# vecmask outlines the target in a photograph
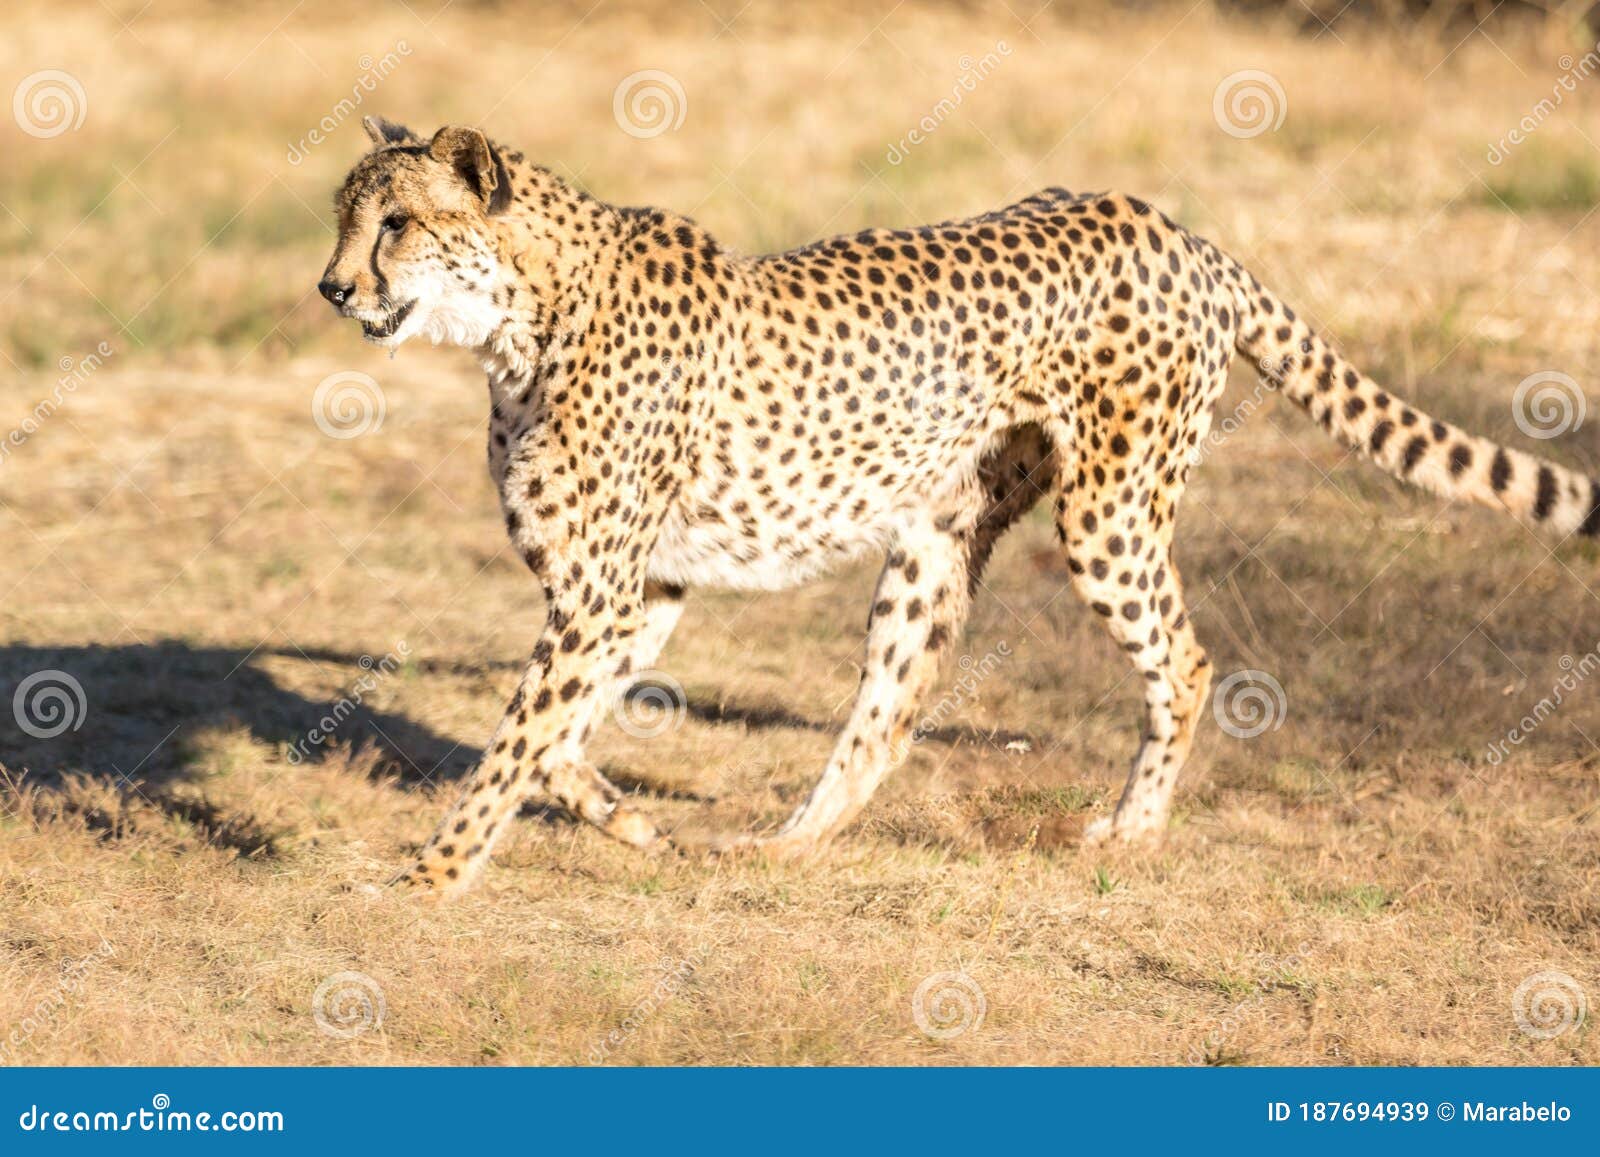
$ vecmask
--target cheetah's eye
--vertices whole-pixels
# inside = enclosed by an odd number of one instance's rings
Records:
[[[405,214],[400,212],[394,212],[385,217],[382,223],[382,230],[391,233],[399,233],[405,228],[409,221],[409,217]]]

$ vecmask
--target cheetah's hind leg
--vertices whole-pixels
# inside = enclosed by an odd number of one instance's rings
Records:
[[[949,497],[945,506],[913,516],[897,535],[881,575],[869,617],[866,658],[852,714],[811,794],[777,832],[768,835],[730,834],[711,839],[704,850],[720,853],[749,848],[775,860],[801,859],[816,851],[861,812],[882,780],[904,761],[916,740],[913,731],[920,701],[937,680],[943,660],[958,642],[970,603],[997,540],[1054,487],[1057,469],[1053,447],[1039,426],[1027,423],[1011,432],[982,463],[972,484]]]
[[[1099,618],[1141,678],[1145,710],[1139,745],[1122,794],[1112,815],[1093,822],[1084,833],[1085,842],[1158,840],[1165,831],[1176,781],[1189,753],[1199,713],[1206,700],[1210,679],[1209,661],[1195,637],[1183,599],[1179,574],[1169,552],[1181,480],[1158,486],[1152,473],[1132,476],[1126,484],[1135,494],[1148,486],[1149,504],[1109,502],[1116,492],[1095,486],[1092,462],[1078,470],[1085,482],[1066,495],[1058,511],[1058,531],[1065,545],[1075,591]]]

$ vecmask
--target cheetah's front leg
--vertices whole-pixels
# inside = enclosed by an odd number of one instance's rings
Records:
[[[465,889],[487,861],[493,844],[526,797],[542,791],[615,837],[640,845],[654,842],[659,836],[650,820],[620,805],[620,793],[583,759],[582,747],[637,633],[642,616],[639,601],[619,591],[600,591],[574,582],[551,596],[547,621],[529,665],[483,756],[459,799],[422,850],[417,861],[397,881],[454,895]]]

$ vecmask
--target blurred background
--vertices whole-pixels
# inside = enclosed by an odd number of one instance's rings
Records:
[[[1119,186],[1158,200],[1180,221],[1247,252],[1313,308],[1369,341],[1416,328],[1418,298],[1478,321],[1462,254],[1505,251],[1507,229],[1589,209],[1600,192],[1583,53],[1595,48],[1583,3],[1247,2],[1039,3],[690,3],[416,4],[139,4],[9,5],[4,61],[17,115],[6,119],[0,236],[8,290],[0,364],[26,372],[110,339],[121,357],[183,357],[231,368],[247,357],[259,364],[349,344],[309,290],[330,242],[329,192],[365,145],[358,118],[375,111],[430,132],[443,122],[475,123],[612,201],[670,204],[750,252],[783,248],[825,232],[959,216],[1017,198],[1042,185]],[[1265,72],[1266,124],[1248,102],[1221,128],[1212,113],[1219,81],[1249,70]],[[666,77],[633,85],[639,124],[619,126],[613,112],[619,83],[650,70]],[[1530,113],[1542,122],[1527,143],[1506,150],[1503,139]],[[1335,254],[1369,276],[1331,277]],[[1557,91],[1563,104],[1546,117],[1534,110]],[[926,143],[904,146],[926,117]]]
[[[1350,457],[1240,370],[1186,501],[1178,547],[1197,621],[1219,669],[1267,690],[1265,723],[1203,734],[1161,852],[1079,851],[1075,832],[1114,798],[1134,742],[1138,696],[1120,656],[1073,600],[1042,511],[1006,541],[967,632],[971,656],[1006,656],[982,687],[964,687],[859,826],[808,870],[641,857],[546,812],[518,826],[476,898],[438,914],[351,898],[343,884],[380,881],[414,849],[493,726],[541,621],[535,586],[507,546],[483,461],[485,392],[470,356],[412,345],[391,361],[338,321],[313,289],[334,242],[331,192],[367,146],[359,118],[374,112],[423,132],[468,122],[612,202],[661,205],[697,218],[733,248],[760,253],[871,225],[913,225],[983,212],[1049,185],[1133,192],[1234,253],[1376,377],[1432,413],[1596,474],[1600,423],[1585,417],[1600,377],[1600,7],[1583,2],[911,0],[325,4],[11,0],[0,24],[0,475],[0,1026],[35,1025],[6,1056],[23,1062],[584,1061],[675,961],[693,974],[605,1057],[630,1062],[1597,1063],[1593,1031],[1526,1032],[1511,1011],[1525,981],[1555,972],[1567,997],[1596,993],[1600,710],[1590,688],[1551,689],[1597,664],[1596,551],[1405,491]],[[607,771],[670,821],[749,829],[778,821],[810,785],[851,700],[873,567],[869,563],[785,596],[697,593],[658,676],[667,697],[598,740]],[[986,995],[987,1020],[936,1040],[913,1016],[920,981],[954,968]],[[309,1012],[320,981],[353,968],[381,989],[388,1013],[341,1037]],[[68,960],[97,978],[61,995]]]

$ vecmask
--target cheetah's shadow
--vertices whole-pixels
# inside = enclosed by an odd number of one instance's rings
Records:
[[[98,781],[195,825],[215,841],[250,851],[271,843],[251,822],[217,812],[194,788],[208,771],[192,740],[213,727],[244,727],[255,740],[284,751],[300,750],[303,763],[321,763],[333,745],[306,741],[340,707],[332,741],[376,750],[370,775],[403,788],[445,784],[466,774],[482,752],[396,712],[375,710],[348,694],[372,661],[364,655],[325,649],[198,647],[178,640],[150,645],[97,645],[46,647],[0,644],[0,769],[46,791],[57,790],[70,776]],[[815,720],[777,704],[759,704],[719,698],[686,700],[686,714],[704,723],[762,730],[836,731],[842,721]],[[315,698],[284,687],[258,663],[270,655],[318,665],[331,697]],[[412,659],[409,664],[421,673],[469,676],[520,671],[523,663],[503,660],[464,663],[443,659]],[[925,736],[934,743],[1048,742],[1048,738],[945,726]],[[610,765],[604,770],[623,790],[666,798],[698,800],[694,794],[661,786]],[[88,816],[91,827],[114,830],[112,818]],[[548,819],[560,817],[559,809],[539,808],[534,811]]]
[[[0,647],[0,765],[14,778],[47,791],[58,790],[69,777],[101,782],[121,792],[136,792],[145,801],[210,833],[218,842],[250,841],[249,823],[235,823],[211,811],[203,795],[173,790],[200,781],[207,770],[193,742],[198,733],[214,727],[244,726],[253,738],[284,751],[300,750],[304,764],[325,761],[333,744],[370,745],[379,753],[370,774],[410,786],[460,777],[481,753],[400,714],[372,709],[349,694],[366,668],[354,654],[342,665],[312,657],[324,670],[326,684],[343,689],[322,700],[285,688],[256,663],[261,656],[275,653],[300,659],[300,652],[193,646],[176,640],[150,645],[37,647],[13,644]],[[338,720],[327,744],[307,740],[332,715]],[[90,826],[110,827],[111,820],[89,816]]]

